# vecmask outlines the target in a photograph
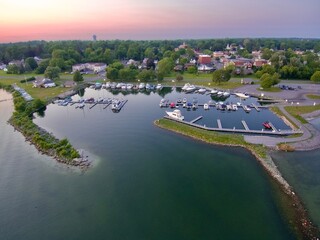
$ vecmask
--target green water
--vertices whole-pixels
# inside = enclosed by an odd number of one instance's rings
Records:
[[[276,206],[268,177],[254,158],[245,149],[218,147],[198,142],[155,127],[152,122],[164,114],[157,106],[160,96],[153,94],[148,95],[138,94],[124,97],[130,101],[118,115],[98,106],[90,110],[86,109],[82,111],[73,107],[48,106],[44,118],[37,118],[35,122],[60,137],[67,136],[75,147],[86,149],[97,157],[94,167],[84,174],[61,167],[48,157],[38,154],[34,147],[25,142],[23,137],[6,123],[13,107],[7,102],[0,103],[1,134],[0,159],[0,239],[168,239],[294,239],[280,215],[279,210]]]

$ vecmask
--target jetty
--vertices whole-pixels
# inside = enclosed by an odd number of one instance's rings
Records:
[[[252,102],[252,107],[256,109],[257,112],[260,112],[260,108],[256,105],[253,103]]]
[[[247,124],[243,119],[242,121],[241,121],[245,129],[245,130],[249,131],[250,130]]]
[[[205,126],[190,122],[186,121],[182,121],[170,118],[171,117],[165,116],[164,117],[164,118],[181,123],[187,125],[205,130],[209,131],[213,131],[229,133],[251,134],[256,135],[261,135],[282,136],[286,136],[295,134],[299,133],[303,133],[303,131],[299,130],[277,130],[273,129],[272,131],[264,131],[264,129],[258,130],[250,130],[247,125],[244,121],[241,123],[245,126],[246,125],[245,129],[227,128],[223,128],[220,119],[217,119],[218,126],[217,128]]]
[[[200,116],[196,118],[189,122],[194,123],[198,121],[204,117],[202,116]]]

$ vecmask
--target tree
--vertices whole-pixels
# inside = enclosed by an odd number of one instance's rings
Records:
[[[180,82],[181,81],[183,80],[183,76],[181,74],[177,74],[176,76],[176,80]]]
[[[83,77],[79,71],[75,71],[74,75],[73,76],[73,80],[76,82],[83,82],[84,81]]]
[[[164,58],[158,62],[158,73],[164,76],[168,75],[172,70],[174,66],[174,61],[170,58]]]
[[[310,80],[316,83],[319,83],[320,81],[320,71],[316,71],[311,77]]]
[[[45,71],[44,75],[45,77],[53,80],[55,79],[59,79],[60,75],[59,77],[59,74],[61,71],[59,67],[54,67],[48,66]]]
[[[42,61],[41,61],[35,71],[35,73],[39,74],[43,74],[48,66],[49,66],[49,61],[51,60],[47,59]]]
[[[277,73],[275,73],[272,75],[268,73],[266,73],[262,75],[260,79],[260,84],[262,88],[270,88],[275,85],[279,83],[280,82],[279,77],[281,76]]]
[[[138,71],[136,69],[132,68],[125,68],[120,70],[119,71],[119,78],[122,80],[126,81],[130,81],[135,80],[138,74]]]
[[[111,67],[107,67],[107,78],[111,80],[117,80],[119,77],[119,70],[116,68]]]
[[[222,82],[229,81],[231,77],[231,75],[229,71],[228,70],[220,69],[215,71],[214,70],[212,77],[212,81],[218,84],[220,84]]]
[[[191,74],[196,74],[197,73],[197,69],[196,66],[190,66],[189,68],[188,66],[187,72]]]
[[[145,70],[143,70],[139,73],[137,77],[139,77],[137,78],[143,81],[150,81],[154,79],[155,78],[155,74],[154,70],[150,69],[150,70],[143,69]]]
[[[19,74],[20,72],[19,67],[15,64],[10,64],[9,66],[8,64],[7,70],[7,74]]]
[[[25,61],[26,69],[28,65],[28,69],[29,67],[31,71],[35,70],[38,66],[38,65],[34,58],[32,57],[28,57],[30,58],[26,58]]]

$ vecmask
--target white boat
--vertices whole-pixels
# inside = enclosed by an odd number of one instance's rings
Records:
[[[182,91],[186,91],[188,87],[189,88],[191,85],[188,83],[187,83],[182,87]]]
[[[251,109],[249,106],[245,105],[243,105],[243,108],[246,113],[248,113],[252,110]]]
[[[205,103],[203,107],[204,109],[205,110],[209,110],[209,104],[207,103]]]
[[[196,87],[194,85],[190,85],[190,86],[186,88],[185,92],[188,93],[190,93],[196,90]]]
[[[226,97],[230,96],[230,92],[226,91],[224,93],[223,91],[223,96]]]
[[[210,92],[210,94],[214,95],[218,93],[218,90],[214,89],[213,88]]]
[[[200,88],[198,91],[198,93],[203,94],[208,90],[205,88]]]
[[[160,91],[160,89],[161,91],[163,87],[162,84],[160,84],[160,83],[156,85],[156,90]]]
[[[140,83],[138,87],[140,91],[141,90],[145,89],[145,83]]]
[[[235,93],[235,95],[241,98],[246,99],[250,97],[249,95],[242,93]]]
[[[133,86],[133,84],[129,83],[127,85],[127,90],[132,90]]]
[[[151,86],[148,82],[145,86],[146,90],[151,90]]]
[[[125,90],[123,91],[127,90],[127,84],[122,84],[121,89],[121,90]]]
[[[107,82],[105,85],[107,89],[111,87],[110,82]]]
[[[238,110],[237,104],[232,104],[232,110],[234,111]]]
[[[218,91],[217,94],[218,96],[222,96],[223,95],[223,91]]]
[[[183,98],[182,102],[185,103],[187,102],[187,99],[185,98]]]
[[[168,100],[167,100],[163,98],[163,99],[160,100],[159,106],[162,107],[168,107],[169,103],[168,104]]]
[[[121,88],[123,84],[122,83],[118,83],[117,85],[116,83],[116,88],[119,89]]]
[[[115,89],[117,84],[115,82],[111,82],[113,83],[110,83],[110,87],[111,89]]]
[[[173,119],[182,121],[184,120],[184,116],[181,115],[181,111],[178,109],[176,109],[172,112],[170,112],[166,111],[166,113],[169,117]]]

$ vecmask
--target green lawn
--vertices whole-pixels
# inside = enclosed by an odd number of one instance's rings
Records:
[[[308,98],[316,100],[320,99],[320,95],[309,94],[305,96],[309,97]]]
[[[281,92],[282,90],[281,89],[277,87],[265,88],[261,89],[260,87],[256,89],[259,91],[268,92]]]
[[[313,106],[286,106],[285,108],[288,113],[297,119],[303,124],[309,123],[300,115],[305,114],[313,112],[317,110],[320,110],[320,104]]]
[[[280,116],[285,117],[297,130],[298,128],[298,126],[284,115],[282,111],[277,107],[270,107],[272,108],[268,108],[277,115]]]
[[[168,129],[199,140],[209,143],[226,145],[231,146],[241,146],[246,148],[250,150],[254,153],[261,158],[265,158],[267,155],[265,146],[260,145],[256,145],[248,143],[244,140],[243,136],[238,134],[225,134],[212,131],[209,131],[193,127],[173,121],[166,119],[160,119],[154,122],[156,125],[166,129]]]
[[[57,96],[62,93],[71,90],[68,88],[64,88],[59,86],[52,88],[35,88],[31,87],[33,86],[32,82],[24,83],[20,83],[20,80],[22,80],[25,78],[21,78],[21,75],[18,75],[14,78],[0,78],[0,83],[8,85],[16,84],[20,87],[24,89],[34,98],[38,98],[42,100],[47,101]],[[57,83],[60,84],[65,80],[58,80]]]

